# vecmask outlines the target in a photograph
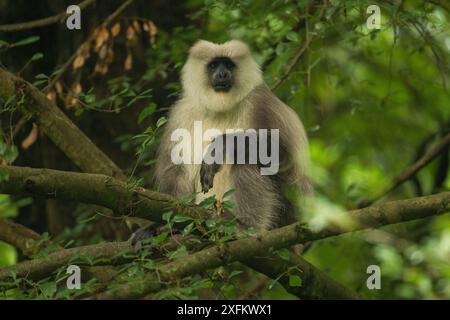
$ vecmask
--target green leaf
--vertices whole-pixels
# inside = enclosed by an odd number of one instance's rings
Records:
[[[183,245],[173,252],[169,253],[168,257],[170,260],[174,260],[175,259],[184,257],[188,255],[189,254],[187,250],[186,246]]]
[[[5,47],[11,46],[9,45],[11,44],[3,40],[0,40],[0,48]]]
[[[223,194],[223,198],[225,198],[232,194],[237,190],[235,189],[231,189],[227,191]]]
[[[93,94],[87,94],[84,98],[84,99],[87,104],[91,104],[95,102],[96,98],[97,97]]]
[[[163,220],[168,222],[169,220],[170,222],[170,219],[173,213],[173,211],[170,211],[163,213],[162,218]]]
[[[17,147],[15,146],[10,146],[0,141],[0,159],[6,160],[7,162],[12,163],[17,157],[19,153]]]
[[[203,200],[199,205],[201,207],[207,207],[215,203],[216,200],[215,195],[213,195]]]
[[[35,79],[39,79],[35,81],[33,83],[34,86],[38,86],[39,85],[47,82],[49,78],[47,75],[41,73],[41,74],[36,75],[35,78]]]
[[[7,181],[9,178],[9,173],[5,171],[0,170],[0,182],[3,181]]]
[[[153,240],[152,239],[153,244],[157,244],[156,245],[164,243],[168,237],[169,233],[167,232],[161,232],[160,234],[152,238]]]
[[[133,276],[139,271],[139,267],[136,265],[131,266],[127,271],[128,275],[128,276],[132,277]]]
[[[33,82],[34,87],[35,86],[38,86],[47,82],[47,80],[40,80]]]
[[[147,261],[143,266],[145,268],[150,270],[154,270],[155,268],[155,263],[151,260]]]
[[[148,106],[141,111],[138,117],[138,122],[139,124],[144,120],[153,114],[156,109],[156,104],[154,103],[150,103],[149,106]]]
[[[192,220],[192,218],[188,216],[178,215],[176,215],[173,220],[176,223],[180,223]]]
[[[232,200],[227,200],[223,202],[223,207],[227,209],[231,209],[235,207],[236,206],[236,202]]]
[[[56,287],[56,283],[54,282],[49,282],[41,285],[39,287],[42,292],[43,295],[48,298],[52,297],[55,293],[57,289]]]
[[[235,270],[233,271],[232,271],[228,277],[228,280],[244,272],[239,270]]]
[[[43,54],[39,52],[40,53],[37,53],[32,56],[31,61],[36,61],[41,59],[45,56]]]
[[[34,43],[35,42],[39,41],[40,37],[38,36],[32,36],[25,39],[19,41],[11,45],[14,46],[22,46]]]
[[[46,75],[42,73],[39,74],[34,77],[37,79],[46,79],[50,78]]]
[[[166,117],[163,117],[159,118],[156,125],[157,127],[158,128],[165,124],[168,121]]]
[[[292,287],[300,287],[302,284],[302,279],[297,275],[290,275],[289,278],[289,285]]]
[[[277,49],[275,49],[277,56],[281,56],[286,50],[287,46],[285,43],[279,43],[276,48]]]
[[[275,253],[282,259],[287,261],[288,259],[289,261],[290,255],[290,251],[288,249],[284,248],[284,249],[277,250]]]
[[[186,226],[183,230],[182,234],[185,235],[187,235],[191,233],[193,229],[194,225],[194,223],[192,222]]]
[[[208,228],[211,229],[215,227],[216,225],[216,221],[213,219],[207,219],[205,223]]]
[[[32,204],[33,202],[33,198],[27,197],[25,198],[23,198],[16,201],[15,204],[18,208],[21,208]]]
[[[298,42],[299,41],[299,37],[298,33],[292,31],[290,32],[286,35],[286,38],[290,41],[294,42]]]

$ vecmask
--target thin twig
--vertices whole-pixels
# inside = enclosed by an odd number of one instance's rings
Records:
[[[433,43],[434,40],[432,36],[421,24],[416,22],[412,22],[412,25],[423,39],[430,49],[432,53],[435,58],[437,67],[437,72],[440,74],[443,88],[448,97],[450,95],[448,91],[446,79],[446,69],[448,69],[448,67],[445,62],[442,62],[442,59],[438,52],[436,51],[436,47]]]
[[[47,26],[52,24],[59,23],[65,19],[69,15],[65,12],[58,13],[59,14],[45,18],[35,20],[26,22],[12,24],[0,25],[0,32],[11,32],[25,30],[30,29]],[[81,10],[95,2],[95,0],[86,0],[78,4]]]
[[[290,76],[295,67],[299,61],[300,59],[308,48],[315,34],[313,33],[309,34],[308,29],[306,32],[306,37],[305,41],[301,47],[299,49],[287,67],[286,71],[275,84],[271,86],[271,90],[275,90],[285,82]],[[318,20],[320,21],[322,18],[326,8],[328,4],[328,0],[325,0],[319,14]]]
[[[449,4],[448,0],[428,0],[428,2],[432,4],[440,7],[448,12],[450,12],[450,2]]]
[[[379,195],[371,199],[367,200],[363,200],[358,206],[360,208],[366,207],[372,204],[394,190],[398,187],[405,182],[409,180],[413,177],[423,168],[443,152],[450,143],[450,133],[448,133],[439,141],[437,145],[406,169],[399,175],[395,178],[390,186],[384,191]]]

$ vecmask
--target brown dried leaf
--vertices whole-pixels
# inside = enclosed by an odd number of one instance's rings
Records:
[[[78,99],[76,97],[72,97],[70,101],[70,107],[77,109],[80,107],[81,107],[81,106]]]
[[[108,49],[107,45],[103,45],[100,50],[98,56],[99,54],[99,58],[103,60],[106,56]]]
[[[80,83],[78,82],[74,84],[73,87],[73,94],[75,95],[79,94],[82,90],[82,87]]]
[[[152,35],[156,35],[158,31],[157,27],[156,26],[153,22],[153,21],[150,20],[147,22],[149,30]]]
[[[130,53],[128,53],[127,57],[124,64],[124,69],[128,71],[129,70],[131,70],[133,62],[132,54]]]
[[[83,56],[79,55],[75,58],[75,59],[73,63],[73,69],[75,70],[80,68],[84,65],[85,61],[85,58]]]
[[[62,93],[63,89],[62,85],[60,81],[57,81],[55,84],[55,88],[57,93],[60,94]]]
[[[100,51],[99,50],[106,41],[108,40],[109,36],[109,32],[107,28],[105,27],[101,27],[98,31],[97,33],[96,31],[95,44],[94,51],[96,52]]]
[[[114,25],[111,29],[111,33],[113,37],[115,37],[120,33],[121,27],[120,23],[119,22],[115,24]]]
[[[30,132],[26,138],[21,142],[21,147],[26,150],[27,149],[32,145],[34,144],[37,139],[38,135],[38,128],[34,123]]]
[[[133,40],[135,37],[135,31],[133,27],[131,26],[130,26],[127,28],[126,35],[127,40]]]
[[[156,36],[158,32],[158,30],[155,24],[151,20],[147,22],[147,24],[150,36],[150,42],[153,48],[154,46],[155,48],[156,40]]]
[[[56,95],[55,91],[51,90],[53,91],[49,91],[46,96],[48,100],[52,101],[53,102],[57,101],[56,100]]]
[[[89,42],[84,42],[79,49],[79,54],[86,58],[88,58],[90,55],[91,43]]]
[[[108,71],[108,65],[101,61],[98,61],[95,67],[94,73],[98,73],[102,75],[106,74]]]
[[[113,62],[114,58],[114,52],[111,46],[110,48],[108,48],[106,56],[104,62],[106,63],[104,64],[109,64]]]
[[[140,23],[136,20],[135,19],[132,23],[133,27],[137,33],[140,33],[141,31],[141,27]]]
[[[72,100],[73,96],[70,91],[68,92],[67,93],[64,97],[61,98],[64,100],[64,104],[66,107],[66,108],[70,107],[70,101]]]

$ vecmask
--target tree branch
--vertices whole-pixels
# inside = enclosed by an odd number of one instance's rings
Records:
[[[44,247],[51,243],[49,241],[42,241],[41,237],[39,234],[28,228],[24,226],[5,219],[0,219],[0,240],[8,243],[19,249],[24,255],[28,256],[39,251],[43,247]],[[41,241],[43,242],[39,243]]]
[[[120,288],[103,292],[94,297],[98,299],[132,299],[159,290],[162,286],[161,279],[167,281],[180,278],[235,261],[247,261],[252,258],[251,266],[270,274],[275,275],[281,270],[286,270],[286,265],[272,267],[268,270],[257,264],[257,260],[253,260],[254,257],[266,257],[271,250],[283,248],[298,244],[359,230],[418,219],[440,214],[450,211],[450,191],[430,196],[389,202],[379,206],[351,211],[350,215],[355,221],[354,226],[348,229],[333,227],[314,233],[299,222],[288,226],[261,233],[253,237],[249,237],[214,246],[162,266],[158,268],[158,272],[146,275],[144,279],[132,280]],[[305,290],[313,290],[308,294],[314,294],[314,290],[318,290],[317,297],[328,297],[323,295],[328,293],[333,297],[351,298],[346,290],[328,283],[329,278],[322,273],[315,270],[313,278],[308,278],[309,282],[322,285],[326,284],[325,293],[316,287]],[[303,275],[307,275],[312,266],[294,256],[296,263],[306,270]]]
[[[131,248],[128,242],[108,242],[99,244],[91,245],[68,249],[59,250],[43,258],[25,261],[17,265],[0,269],[0,281],[4,281],[11,277],[12,272],[19,278],[25,278],[33,280],[37,280],[46,277],[58,268],[62,266],[68,265],[69,262],[74,261],[78,258],[82,259],[85,256],[93,257],[95,259],[101,259],[105,260],[114,259],[122,259],[121,253],[129,252]]]
[[[337,282],[326,274],[326,273],[315,267],[303,258],[292,251],[290,253],[289,260],[284,260],[275,255],[270,255],[266,257],[255,257],[244,261],[245,264],[255,270],[273,279],[278,279],[277,281],[290,293],[302,299],[335,299],[340,300],[344,299],[351,300],[360,299],[360,297],[351,290]],[[297,275],[303,280],[301,286],[294,286],[290,285],[290,276]]]
[[[21,251],[23,255],[30,257],[40,252],[51,245],[57,250],[65,250],[61,247],[56,245],[49,240],[43,238],[36,232],[24,226],[5,219],[0,219],[0,240],[8,243],[14,246]],[[10,276],[10,271],[17,270],[31,278],[38,278],[38,275],[48,276],[54,271],[48,264],[48,257],[44,261],[40,260],[35,260],[33,265],[28,261],[19,264],[8,269],[0,269],[0,281],[7,280]],[[84,269],[83,279],[88,279],[95,278],[106,285],[118,271],[112,266],[95,266]],[[61,258],[60,251],[57,256],[62,266],[69,262]],[[32,273],[37,270],[37,274]],[[116,248],[119,246],[113,244]],[[4,288],[5,291],[10,288]],[[66,257],[69,258],[68,254]]]
[[[208,216],[207,212],[191,205],[176,203],[172,196],[138,187],[130,187],[125,182],[104,175],[80,173],[46,169],[38,169],[10,166],[0,166],[0,170],[7,174],[8,179],[0,181],[0,193],[11,194],[19,194],[82,202],[103,206],[113,210],[117,213],[149,218],[154,221],[162,221],[161,214],[168,210],[174,210],[178,213],[189,216],[195,219],[201,219]],[[438,199],[439,201],[447,199],[450,193],[446,192],[437,195],[416,198],[408,200],[400,200],[372,207],[350,211],[350,215],[354,217],[363,224],[374,227],[385,224],[383,219],[388,218],[398,220],[389,220],[388,223],[395,223],[403,221],[394,215],[403,213],[403,201],[406,208],[414,207],[422,210],[410,212],[405,216],[405,220],[411,220],[426,217],[428,213],[429,205],[432,205],[432,210],[436,211],[437,207],[433,200]],[[408,214],[416,214],[413,218]]]
[[[258,257],[253,260],[244,261],[248,266],[273,278],[278,280],[290,293],[302,298],[309,299],[325,298],[332,299],[356,299],[356,295],[336,282],[321,271],[315,268],[301,257],[292,252],[289,261],[279,259],[279,257],[272,255],[265,257]],[[14,274],[19,278],[26,278],[32,280],[37,280],[50,275],[55,269],[67,265],[77,257],[88,255],[92,258],[106,260],[125,261],[124,254],[132,252],[132,247],[126,242],[113,242],[67,249],[62,249],[43,258],[23,262],[15,266],[0,269],[0,282],[7,280]],[[88,272],[88,277],[101,277],[100,282],[107,284],[117,272],[116,268],[108,265],[106,270],[102,267],[83,268],[83,276],[84,271]],[[39,240],[40,236],[33,231],[23,226],[16,224],[10,224],[4,225],[0,224],[0,234],[11,233],[15,230],[26,231],[23,239],[24,241],[29,233],[34,240]],[[289,285],[289,275],[298,274],[305,281],[301,287],[293,287]],[[169,242],[163,248],[174,249],[175,242]],[[1,239],[11,243],[12,237],[5,237]],[[167,268],[164,264],[161,269]],[[10,289],[6,286],[3,290]]]
[[[56,15],[45,18],[35,20],[26,22],[12,24],[0,25],[0,32],[9,32],[20,31],[30,29],[47,26],[53,24],[58,23],[64,20],[68,15],[65,11]],[[95,2],[95,0],[86,0],[78,4],[81,10],[82,10],[91,4]]]
[[[21,112],[39,125],[50,139],[83,171],[95,173],[101,173],[122,179],[126,179],[125,175],[121,171],[80,129],[76,127],[62,111],[35,87],[21,78],[17,77],[5,70],[0,69],[0,99],[6,101],[14,97],[25,98],[24,106],[19,108]]]
[[[401,173],[401,174],[394,179],[390,187],[377,196],[372,199],[364,200],[357,206],[360,208],[365,207],[370,205],[394,190],[399,186],[413,177],[423,168],[427,165],[443,152],[450,143],[450,132],[444,136],[434,147]]]
[[[8,179],[0,182],[0,193],[22,195],[29,195],[46,198],[53,198],[99,205],[113,210],[118,214],[149,218],[149,220],[163,222],[161,213],[174,209],[181,214],[190,216],[196,219],[206,218],[207,213],[192,206],[176,204],[174,197],[142,188],[130,186],[125,182],[105,175],[71,172],[47,169],[36,169],[24,167],[6,166],[0,166],[0,170],[8,175]]]
[[[446,0],[428,0],[428,2],[440,7],[444,9],[448,12],[450,12],[450,5],[448,1]]]
[[[25,261],[11,267],[0,269],[0,282],[9,279],[12,271],[15,271],[19,277],[26,277],[34,280],[51,275],[55,268],[68,265],[76,256],[81,256],[95,252],[102,251],[99,257],[105,259],[115,260],[115,262],[125,260],[124,253],[134,253],[133,248],[125,242],[112,242],[98,245],[83,246],[70,249],[65,249],[59,246],[54,246],[55,251],[47,256],[42,258],[35,259],[33,262]],[[21,250],[24,255],[29,256],[39,253],[43,249],[50,245],[55,245],[49,240],[43,239],[41,236],[32,230],[22,225],[14,223],[5,219],[0,219],[0,240],[8,243]],[[185,245],[189,250],[194,249],[203,249],[208,243],[201,243],[194,237],[188,236],[180,239],[180,235],[175,235],[157,250],[161,253],[175,250],[180,245]],[[111,276],[118,273],[118,269],[113,266],[92,266],[94,267],[83,268],[83,279],[97,278],[105,284],[111,280]]]

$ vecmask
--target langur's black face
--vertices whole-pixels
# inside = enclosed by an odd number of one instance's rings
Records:
[[[228,92],[232,88],[234,80],[234,70],[236,66],[230,58],[224,57],[216,57],[210,61],[207,65],[207,70],[206,70],[210,84],[216,92]]]

